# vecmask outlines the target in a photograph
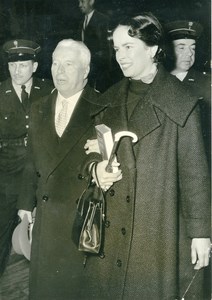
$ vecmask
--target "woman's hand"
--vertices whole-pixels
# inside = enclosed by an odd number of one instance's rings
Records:
[[[94,173],[93,176],[93,177],[97,185],[99,181],[99,183],[100,187],[105,191],[107,191],[113,184],[113,183],[118,181],[122,179],[122,172],[120,169],[115,173],[107,173],[105,169],[108,163],[107,159],[103,161],[98,163],[97,166],[96,170],[96,174],[98,178],[98,182]],[[116,162],[115,162],[111,165],[117,168],[120,164]]]
[[[95,139],[89,140],[89,138],[84,146],[85,151],[86,149],[85,153],[88,154],[94,152],[96,152],[100,154],[99,144],[98,143],[97,139]]]
[[[195,264],[194,269],[196,270],[200,269],[209,265],[209,262],[211,247],[210,239],[208,238],[194,238],[192,239],[191,250],[191,254],[192,264]]]

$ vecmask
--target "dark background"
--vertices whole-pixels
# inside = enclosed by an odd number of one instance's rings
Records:
[[[64,38],[73,38],[78,25],[81,13],[78,7],[78,0],[0,0],[0,71],[0,81],[5,79],[8,75],[6,59],[2,49],[3,43],[11,39],[22,38],[31,39],[39,43],[42,47],[42,52],[39,58],[39,68],[37,72],[39,76],[50,78],[51,54],[58,41]],[[168,21],[187,19],[200,22],[204,28],[203,34],[199,41],[196,56],[196,68],[202,71],[210,72],[210,56],[211,52],[210,45],[210,36],[211,4],[210,0],[106,0],[96,0],[96,8],[100,11],[110,16],[111,24],[111,29],[119,18],[132,13],[138,14],[143,11],[152,11],[158,18],[162,24]]]

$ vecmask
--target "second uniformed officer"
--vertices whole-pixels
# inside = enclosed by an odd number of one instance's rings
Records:
[[[16,208],[16,202],[18,197],[21,179],[21,176],[25,161],[26,151],[27,134],[29,125],[30,110],[30,106],[32,102],[37,100],[43,96],[50,93],[53,87],[51,81],[34,78],[33,75],[36,71],[38,64],[36,57],[41,49],[39,45],[33,41],[23,40],[13,40],[3,44],[3,49],[8,55],[8,65],[10,77],[0,84],[0,275],[2,275],[6,265],[7,260],[9,256],[11,245],[11,238],[13,230],[16,224],[17,213]]]
[[[202,113],[202,124],[203,132],[209,165],[210,167],[211,153],[211,80],[210,75],[199,71],[194,68],[197,42],[200,37],[202,33],[203,29],[202,25],[197,22],[187,20],[177,21],[171,22],[166,24],[166,28],[167,32],[170,50],[170,57],[173,62],[173,67],[170,73],[175,76],[186,85],[190,89],[193,94],[197,96],[200,102]]]

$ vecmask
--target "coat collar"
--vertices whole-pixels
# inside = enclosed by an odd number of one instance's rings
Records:
[[[152,107],[148,109],[149,113],[155,111],[154,107],[156,107],[163,112],[173,121],[179,125],[183,127],[187,119],[198,100],[197,98],[191,97],[191,95],[184,85],[177,79],[166,71],[163,66],[159,66],[159,69],[155,78],[145,98],[145,103]],[[118,105],[124,101],[120,99],[126,99],[129,82],[128,78],[124,78],[121,82],[114,86],[112,90],[105,93],[105,96],[103,96],[103,101],[100,102],[105,104],[103,105],[114,107]],[[138,103],[138,105],[143,105],[142,103]],[[114,100],[114,94],[116,95]]]

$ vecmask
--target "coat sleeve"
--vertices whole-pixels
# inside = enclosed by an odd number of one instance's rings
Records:
[[[179,188],[181,205],[183,216],[185,219],[187,227],[187,233],[190,238],[203,238],[210,237],[210,177],[204,144],[200,119],[200,109],[198,104],[191,113],[183,127],[179,127],[178,136],[178,156]]]
[[[31,130],[29,132],[27,147],[27,152],[26,161],[24,169],[22,176],[22,181],[19,196],[17,203],[17,209],[22,209],[30,211],[34,211],[33,210],[36,205],[36,197],[37,181],[38,175],[36,171],[33,159],[32,147],[31,138]],[[30,121],[30,129],[33,127],[32,126],[32,121]]]

